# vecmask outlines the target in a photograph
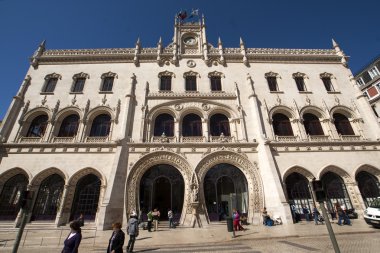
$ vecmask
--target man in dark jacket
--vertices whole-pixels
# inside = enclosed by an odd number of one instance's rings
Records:
[[[139,232],[138,222],[137,218],[137,214],[134,212],[133,211],[128,222],[127,229],[127,233],[130,237],[127,247],[127,252],[133,252],[133,249],[136,238],[138,236]]]
[[[125,234],[124,233],[121,229],[122,226],[121,223],[115,223],[111,226],[113,226],[113,232],[109,241],[109,244],[107,249],[107,253],[123,253],[123,247],[125,238]]]

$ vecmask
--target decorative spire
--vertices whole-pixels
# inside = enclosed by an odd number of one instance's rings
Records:
[[[339,46],[339,44],[333,39],[332,38],[332,43],[335,50],[337,54],[338,55],[342,57],[341,60],[342,65],[346,67],[348,67],[348,65],[347,61],[345,57],[346,57],[344,53]]]
[[[248,65],[248,61],[247,57],[244,43],[241,37],[240,38],[240,43],[241,53],[243,56],[243,62],[247,67]]]
[[[205,25],[205,19],[203,13],[202,16],[202,24]]]
[[[134,58],[134,63],[137,67],[139,64],[139,56],[138,56],[140,52],[140,38],[138,37],[136,44]]]
[[[140,37],[138,37],[136,44],[136,46],[140,47]]]
[[[240,46],[242,47],[243,46],[244,48],[244,43],[241,37],[240,38]]]
[[[43,40],[39,45],[37,49],[34,53],[33,56],[32,55],[30,62],[31,60],[31,65],[36,69],[38,66],[38,61],[40,57],[43,53],[45,50],[46,40]]]
[[[220,37],[218,37],[218,45],[222,45],[222,42]]]
[[[334,48],[339,47],[338,43],[332,38],[332,43]]]

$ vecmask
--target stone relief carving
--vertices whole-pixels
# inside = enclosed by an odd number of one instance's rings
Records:
[[[193,60],[188,60],[187,62],[187,66],[191,68],[195,67],[196,65],[195,61]]]

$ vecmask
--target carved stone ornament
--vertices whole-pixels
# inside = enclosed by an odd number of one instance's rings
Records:
[[[71,101],[73,106],[74,104],[75,106],[76,101],[77,103],[76,95],[77,94],[75,94],[73,99]]]
[[[331,73],[323,72],[325,73],[321,73],[320,76],[321,80],[323,78],[332,78],[333,75]]]
[[[183,75],[184,79],[185,78],[188,76],[196,76],[200,78],[200,74],[196,72],[192,71],[187,71],[189,72],[185,72]]]
[[[101,75],[101,79],[103,79],[107,77],[111,77],[118,78],[118,75],[117,74],[110,71]]]
[[[204,111],[208,111],[210,109],[210,105],[209,105],[205,103],[203,105],[202,103],[202,108]]]
[[[196,64],[194,60],[188,60],[187,62],[187,66],[191,68],[193,68],[197,65]]]
[[[168,71],[162,71],[164,72],[160,72],[158,75],[159,79],[160,78],[163,76],[170,76],[174,78],[177,76],[172,72]]]
[[[335,95],[334,94],[334,99],[337,104],[340,105],[340,99]]]
[[[311,104],[311,100],[306,94],[306,98],[305,99],[307,104],[310,105]]]
[[[307,78],[306,74],[300,72],[296,72],[298,73],[295,73],[292,75],[294,79],[295,78],[299,77],[306,78]]]
[[[46,104],[47,100],[47,96],[46,94],[42,100],[41,99],[41,104],[44,105]]]
[[[214,76],[218,77],[222,77],[225,78],[225,76],[222,72],[214,71],[212,73],[211,71],[208,75],[209,79],[211,77],[216,77]]]
[[[174,106],[175,110],[180,111],[183,109],[183,105],[179,104],[175,104]]]
[[[54,72],[55,73],[53,73],[46,75],[44,79],[47,80],[51,79],[52,78],[62,79],[62,76],[61,75]]]
[[[89,74],[83,72],[79,72],[81,73],[78,73],[73,76],[73,80],[75,80],[79,78],[84,78],[88,79],[90,78]]]
[[[279,77],[279,74],[271,71],[267,73],[265,73],[265,77],[267,78],[268,77],[277,77],[275,78]]]

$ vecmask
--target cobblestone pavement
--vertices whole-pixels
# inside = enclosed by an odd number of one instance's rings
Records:
[[[312,237],[268,239],[238,240],[240,239],[219,243],[197,244],[158,246],[152,246],[144,245],[144,237],[136,241],[136,248],[134,252],[181,253],[208,253],[206,252],[214,253],[218,252],[235,253],[269,253],[288,252],[292,253],[319,252],[327,253],[334,252],[330,239],[326,236]],[[363,234],[356,234],[338,235],[337,238],[340,249],[342,253],[375,253],[379,252],[380,246],[379,233],[367,233]],[[19,252],[32,253],[51,253],[60,252],[61,248],[35,247],[20,248]],[[101,247],[93,247],[81,245],[80,249],[80,253],[99,252],[105,252],[105,248]],[[11,249],[0,250],[2,253],[11,252]]]

